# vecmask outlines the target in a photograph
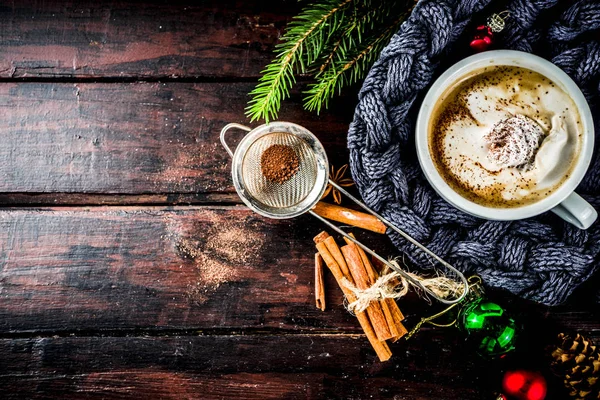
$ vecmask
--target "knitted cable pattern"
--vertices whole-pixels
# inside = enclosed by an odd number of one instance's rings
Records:
[[[412,236],[465,273],[479,273],[488,286],[506,289],[517,295],[548,305],[557,305],[564,302],[574,289],[595,273],[600,257],[600,222],[585,231],[577,229],[551,213],[545,213],[537,217],[513,222],[485,221],[462,212],[442,200],[430,186],[419,167],[413,137],[413,120],[419,105],[415,101],[432,82],[440,59],[452,57],[452,49],[475,13],[483,10],[492,0],[421,0],[372,68],[364,82],[348,136],[352,175],[365,202]],[[600,126],[598,106],[600,87],[600,2],[588,0],[573,1],[543,0],[511,0],[507,8],[511,15],[502,34],[504,48],[536,53],[548,59],[561,68],[579,85],[591,106],[596,128]],[[590,169],[576,191],[600,211],[600,155],[596,150]],[[426,255],[395,233],[388,233],[393,243],[417,265],[425,268],[433,263]],[[600,141],[596,132],[596,144]]]

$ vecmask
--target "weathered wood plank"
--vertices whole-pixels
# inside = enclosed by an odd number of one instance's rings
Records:
[[[0,332],[105,330],[149,328],[164,329],[242,328],[321,329],[355,328],[354,319],[337,306],[328,313],[319,312],[313,305],[313,247],[310,239],[317,230],[316,224],[306,217],[295,220],[274,221],[261,218],[242,207],[208,208],[188,207],[167,209],[156,207],[125,207],[121,208],[80,208],[45,210],[0,210]],[[329,295],[333,304],[342,304],[338,290],[332,290]]]
[[[174,399],[190,398],[205,399],[364,399],[368,398],[462,400],[490,398],[493,388],[488,385],[485,376],[496,371],[480,368],[476,358],[460,358],[461,362],[456,363],[455,354],[448,351],[448,338],[428,334],[428,341],[406,353],[400,351],[397,357],[385,363],[379,363],[374,355],[365,348],[366,339],[361,336],[335,335],[234,335],[230,336],[215,336],[159,338],[51,338],[0,340],[0,387],[4,398],[47,398],[58,396],[62,399],[93,399],[108,398],[123,399],[132,397]]]
[[[148,2],[124,1],[95,1],[85,0],[40,2],[31,0],[0,3],[0,20],[4,22],[0,28],[0,77],[69,78],[193,78],[200,77],[223,78],[243,78],[256,77],[273,56],[272,50],[288,20],[298,11],[299,5],[294,0],[271,3],[263,1],[238,1],[232,0]]]
[[[204,195],[208,193],[232,194],[229,157],[219,143],[219,130],[229,122],[244,122],[243,114],[248,92],[253,85],[248,83],[128,83],[106,84],[26,83],[0,83],[0,111],[3,115],[0,131],[2,142],[0,149],[0,193],[38,193],[183,194]],[[352,112],[352,105],[340,101],[338,108],[319,117],[301,110],[300,99],[296,96],[283,108],[281,118],[301,123],[321,138],[333,164],[347,163],[345,135]]]
[[[311,238],[322,229],[318,222],[305,215],[293,220],[271,220],[260,217],[243,207],[109,207],[37,209],[0,209],[0,335],[108,332],[172,332],[176,330],[223,330],[227,331],[275,329],[283,331],[328,332],[359,332],[355,319],[344,311],[340,292],[331,276],[327,275],[328,310],[324,313],[314,308],[313,287],[313,246]],[[580,330],[600,336],[600,319],[598,313],[584,303],[551,309],[500,296],[502,300],[523,316],[523,322],[538,318],[533,332],[557,333],[562,329]],[[401,301],[409,328],[421,317],[432,312],[424,301]],[[380,248],[388,241],[382,235],[360,233],[360,237]],[[394,255],[386,250],[383,255]]]
[[[366,398],[376,394],[379,398],[416,399],[477,399],[491,396],[490,379],[500,375],[471,352],[456,329],[425,329],[410,341],[392,344],[394,356],[389,363],[378,363],[364,336],[360,335],[355,320],[343,310],[341,295],[330,276],[327,283],[329,309],[324,313],[315,309],[312,294],[312,236],[321,228],[305,216],[293,221],[273,221],[257,217],[243,207],[94,207],[90,208],[18,209],[0,210],[0,338],[0,375],[0,391],[4,398],[107,398],[127,398],[137,393],[152,398],[226,398],[243,395],[247,398]],[[496,299],[507,306],[526,327],[520,334],[519,348],[534,355],[521,356],[528,368],[544,368],[540,351],[559,331],[579,330],[597,340],[600,336],[599,310],[575,304],[556,309],[542,307],[494,293]],[[401,302],[409,328],[421,317],[433,313],[424,303],[413,298]]]
[[[104,194],[98,193],[94,194],[78,193],[0,193],[0,202],[1,206],[23,207],[56,205],[65,206],[94,206],[101,205],[106,206],[110,205],[114,206],[157,205],[187,205],[208,204],[229,205],[240,204],[240,197],[234,192],[229,193],[192,193],[180,194],[176,193],[164,194]]]

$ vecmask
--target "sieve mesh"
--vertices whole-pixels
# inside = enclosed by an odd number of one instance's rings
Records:
[[[309,144],[301,138],[293,134],[281,132],[276,132],[259,137],[248,149],[242,162],[242,178],[246,189],[249,195],[259,202],[270,207],[283,208],[293,207],[304,200],[315,186],[317,175],[317,159]],[[299,163],[298,171],[288,180],[282,183],[271,182],[264,177],[261,170],[261,157],[265,150],[274,145],[285,145],[293,149],[298,157]]]

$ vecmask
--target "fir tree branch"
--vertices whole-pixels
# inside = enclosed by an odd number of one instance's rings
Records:
[[[310,6],[306,8],[289,24],[280,44],[275,47],[279,54],[276,59],[265,68],[257,86],[250,94],[252,98],[246,109],[246,114],[251,120],[264,119],[268,122],[271,117],[276,118],[282,100],[289,97],[289,89],[295,82],[294,69],[298,68],[301,72],[305,72],[308,65],[312,64],[320,55],[323,45],[338,27],[343,18],[343,13],[353,0],[327,0],[325,4]]]
[[[352,19],[352,21],[335,42],[330,50],[328,55],[319,68],[319,74],[324,72],[330,66],[334,60],[342,60],[350,49],[356,46],[356,41],[361,42],[363,33],[373,28],[373,26],[376,22],[380,22],[388,15],[391,10],[387,7],[366,8],[366,6],[359,10],[355,10],[355,14]],[[362,15],[356,15],[362,10]],[[357,38],[352,35],[356,32]]]
[[[385,21],[385,14],[373,15],[372,18],[377,19],[377,26],[383,21],[387,22],[383,30],[374,28],[364,40],[362,45],[356,46],[351,43],[347,45],[348,50],[340,51],[333,57],[337,58],[316,75],[317,82],[309,85],[309,89],[305,91],[304,106],[307,110],[319,113],[323,107],[327,108],[329,100],[344,87],[363,79],[370,67],[402,23],[410,13],[416,2],[407,10],[405,2],[390,2],[388,10],[393,10],[392,15],[400,15],[398,19]],[[396,11],[394,6],[403,5],[402,11]]]
[[[304,107],[308,110],[319,113],[323,107],[327,108],[329,99],[341,91],[342,87],[353,84],[359,79],[363,78],[375,57],[379,54],[404,19],[404,16],[390,25],[373,40],[368,42],[369,44],[346,58],[340,61],[332,63],[329,69],[324,71],[316,83],[310,85],[308,90],[304,92],[306,94]]]

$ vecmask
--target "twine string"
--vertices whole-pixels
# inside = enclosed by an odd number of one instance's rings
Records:
[[[346,287],[356,296],[356,300],[348,304],[346,307],[351,313],[364,312],[372,301],[377,301],[389,298],[396,299],[405,296],[408,292],[410,286],[413,286],[421,296],[426,298],[422,290],[416,285],[411,283],[405,278],[396,272],[386,268],[374,284],[365,289],[360,289],[353,284],[347,279],[343,279],[342,283]],[[405,271],[409,276],[440,298],[446,299],[459,297],[462,293],[464,289],[462,283],[448,277],[439,272],[435,277],[427,278],[415,273]],[[392,260],[391,263],[400,268],[397,260]]]

